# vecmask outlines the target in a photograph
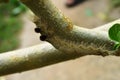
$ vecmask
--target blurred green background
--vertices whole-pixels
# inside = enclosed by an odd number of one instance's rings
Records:
[[[110,3],[112,7],[117,8],[115,7],[120,7],[120,0],[110,0]]]
[[[20,17],[21,14],[26,11],[26,7],[17,0],[9,0],[9,3],[1,3],[0,6],[0,53],[7,51],[9,51],[15,49],[19,46],[20,43],[19,38],[18,36],[22,28],[22,21]]]

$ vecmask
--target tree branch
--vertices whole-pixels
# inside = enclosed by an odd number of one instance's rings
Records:
[[[82,56],[89,55],[100,55],[102,54],[97,54],[97,52],[95,53],[88,53],[92,51],[89,51],[84,54],[83,54],[85,51],[82,53],[82,52],[78,54],[74,53],[66,53],[59,51],[53,47],[53,46],[48,43],[44,43],[44,44],[39,45],[24,49],[8,52],[0,54],[0,76],[6,75],[9,74],[16,73],[24,71],[31,70],[37,68],[43,67],[57,63],[64,61],[73,59],[78,58]],[[108,54],[105,56],[110,55],[117,55],[115,54]],[[120,51],[118,51],[118,56],[120,52]],[[106,26],[101,26],[104,27]],[[106,27],[108,27],[107,25]]]
[[[47,37],[46,41],[50,42],[53,46],[59,50],[64,52],[65,53],[73,53],[78,54],[76,53],[89,54],[87,53],[91,54],[91,53],[103,55],[114,54],[116,54],[116,51],[113,50],[113,45],[114,47],[115,42],[111,41],[108,36],[106,32],[102,31],[104,32],[94,31],[89,29],[81,28],[77,26],[74,26],[69,19],[64,16],[52,3],[50,0],[27,0],[23,2],[26,5],[39,17],[39,20],[37,25],[41,30],[41,34],[47,36]]]
[[[119,19],[117,20],[116,20],[107,24],[106,24],[103,26],[98,27],[93,29],[94,30],[98,30],[101,31],[99,30],[104,31],[108,31],[109,29],[113,24],[120,23],[120,19]]]
[[[42,67],[53,64],[63,61],[76,58],[81,56],[88,55],[100,55],[104,56],[109,55],[119,55],[120,51],[118,50],[114,50],[112,49],[114,44],[114,42],[110,40],[109,39],[107,33],[104,31],[96,31],[88,29],[77,27],[79,26],[73,26],[70,20],[63,15],[50,1],[51,0],[22,0],[24,4],[25,4],[40,18],[38,22],[39,22],[38,25],[41,29],[41,31],[42,35],[46,35],[47,37],[47,39],[45,39],[53,45],[52,47],[49,43],[48,45],[48,43],[37,46],[32,47],[30,48],[14,51],[1,54],[0,55],[0,75],[4,75],[19,72],[34,69],[40,67]]]
[[[79,56],[83,56],[82,55],[70,54],[69,55],[61,52],[57,50],[51,45],[49,43],[46,43],[39,45],[24,49],[14,51],[8,52],[1,54],[0,55],[0,76],[1,76],[13,73],[20,72],[33,69],[37,68],[42,67],[53,64],[63,61],[70,60],[68,59],[73,59]]]
[[[37,26],[41,28],[41,34],[46,36],[47,37],[46,41],[50,42],[54,47],[65,53],[81,53],[85,54],[89,52],[89,54],[94,53],[104,55],[112,54],[116,54],[116,51],[113,51],[113,47],[115,43],[116,42],[111,41],[108,37],[107,33],[103,32],[94,31],[89,29],[82,28],[75,26],[73,26],[71,21],[67,18],[54,6],[50,0],[21,0],[24,4],[28,6],[39,18],[39,24]]]

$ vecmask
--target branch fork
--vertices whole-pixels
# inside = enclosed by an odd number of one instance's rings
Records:
[[[21,0],[21,2],[22,2],[33,11],[38,18],[39,18],[36,23],[37,27],[41,29],[40,30],[41,34],[46,36],[46,39],[44,39],[50,43],[46,43],[28,48],[14,51],[9,52],[1,54],[0,55],[0,76],[10,74],[24,71],[42,67],[54,64],[60,62],[77,58],[82,56],[89,55],[99,55],[103,56],[112,55],[120,55],[120,50],[113,50],[113,45],[114,47],[115,42],[110,40],[107,33],[103,30],[108,30],[110,26],[114,24],[115,23],[120,23],[120,19],[116,20],[116,21],[101,27],[90,30],[92,29],[89,29],[83,28],[73,25],[71,21],[60,12],[60,10],[55,7],[50,0]],[[0,2],[0,3],[5,1],[3,0]]]

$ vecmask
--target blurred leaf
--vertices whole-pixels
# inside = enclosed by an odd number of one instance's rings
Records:
[[[120,7],[120,0],[110,0],[112,6],[115,7]]]
[[[21,4],[19,7],[17,7],[12,10],[12,14],[13,16],[17,16],[23,12],[27,11],[26,10],[26,7],[25,6]]]
[[[15,49],[17,48],[20,42],[19,43],[18,35],[22,28],[22,22],[19,15],[24,12],[25,12],[26,8],[26,7],[17,0],[10,0],[10,2],[8,3],[4,3],[0,4],[0,53],[3,52]],[[14,11],[15,9],[15,15],[17,12],[17,15],[15,16],[13,16],[12,11]],[[16,10],[19,9],[18,11]]]
[[[18,0],[9,0],[9,3],[14,6],[17,7],[21,5],[20,1]]]

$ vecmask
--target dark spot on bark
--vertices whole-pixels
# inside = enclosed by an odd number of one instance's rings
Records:
[[[35,28],[35,32],[37,33],[40,33],[41,31],[41,29],[39,28]]]
[[[46,35],[41,35],[40,38],[41,41],[45,41],[47,37]]]

